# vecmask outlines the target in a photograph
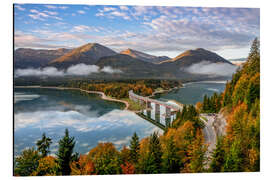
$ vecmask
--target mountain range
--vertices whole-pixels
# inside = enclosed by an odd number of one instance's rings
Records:
[[[188,72],[185,70],[195,64],[203,62],[221,64],[233,65],[228,61],[217,54],[213,52],[200,48],[193,50],[188,50],[172,59],[166,56],[154,56],[136,50],[128,49],[118,53],[105,46],[95,43],[89,43],[77,48],[71,49],[44,50],[20,48],[14,51],[14,65],[15,69],[22,68],[41,68],[51,66],[55,67],[59,69],[65,70],[71,66],[82,63],[88,65],[95,65],[101,68],[108,67],[120,70],[122,73],[109,74],[103,73],[91,75],[91,77],[99,77],[122,78],[120,77],[129,78],[143,78],[176,79],[183,79],[209,77],[209,75],[205,74],[204,75]]]

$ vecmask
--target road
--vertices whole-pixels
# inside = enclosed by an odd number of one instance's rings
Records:
[[[203,133],[206,145],[207,143],[208,145],[208,149],[206,153],[207,160],[208,159],[209,159],[211,155],[211,152],[215,149],[216,145],[216,143],[217,137],[216,132],[213,125],[214,125],[213,123],[215,122],[217,118],[217,114],[200,114],[200,119],[204,122],[205,126],[203,129]],[[208,161],[206,165],[206,167],[210,167],[209,166],[210,161]],[[206,119],[208,120],[205,120]]]
[[[125,109],[123,110],[128,110],[129,106],[129,103],[127,101],[116,99],[106,96],[103,92],[97,91],[92,91],[84,90],[79,88],[65,87],[60,87],[44,86],[15,86],[15,88],[39,88],[50,89],[67,90],[77,90],[88,93],[92,93],[101,95],[101,98],[105,100],[111,101],[124,103],[125,105]]]

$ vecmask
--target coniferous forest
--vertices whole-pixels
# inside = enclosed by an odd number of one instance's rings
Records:
[[[110,142],[100,143],[86,154],[79,154],[73,151],[76,144],[76,138],[71,135],[67,128],[58,144],[58,151],[55,156],[50,154],[50,147],[52,140],[44,134],[36,143],[35,147],[23,150],[21,154],[14,159],[14,176],[77,175],[122,174],[145,174],[168,173],[189,173],[212,172],[249,172],[260,171],[260,44],[257,38],[253,42],[246,63],[232,76],[232,80],[227,82],[224,92],[219,94],[215,93],[212,97],[205,96],[203,102],[198,102],[195,106],[191,105],[185,106],[182,111],[177,113],[177,117],[173,122],[171,126],[166,129],[162,135],[155,133],[146,138],[140,139],[135,131],[128,145],[119,150]],[[208,146],[205,142],[202,130],[204,126],[199,117],[200,113],[221,113],[226,114],[226,134],[218,137],[215,149],[207,156],[207,150]]]

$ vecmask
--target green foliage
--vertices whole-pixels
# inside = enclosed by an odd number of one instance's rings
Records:
[[[147,158],[146,162],[147,166],[144,173],[149,174],[161,173],[162,167],[162,155],[161,144],[158,136],[156,132],[155,132],[150,136],[149,147],[149,153],[147,154]]]
[[[36,143],[38,151],[41,152],[42,156],[42,157],[46,157],[49,152],[50,152],[49,149],[50,146],[52,142],[50,138],[48,136],[47,138],[44,132],[42,135],[42,139],[37,141]]]
[[[71,170],[70,165],[70,164],[73,158],[74,159],[73,151],[75,144],[75,142],[74,137],[69,137],[69,133],[67,128],[65,131],[65,135],[59,142],[59,147],[57,155],[57,160],[59,164],[60,168],[60,173],[61,171],[62,175],[70,175]],[[76,154],[75,156],[77,156]]]
[[[120,174],[122,171],[120,164],[121,166],[121,160],[120,153],[117,151],[112,143],[99,143],[98,145],[89,152],[88,156],[94,164],[96,174],[102,174],[100,175],[111,174]]]
[[[188,121],[192,122],[195,127],[198,128],[203,127],[203,121],[202,123],[199,117],[199,114],[195,107],[192,105],[184,105],[182,111],[177,112],[177,118],[173,121],[172,126],[174,128],[176,128],[182,125],[187,121]]]
[[[180,161],[179,157],[177,153],[179,150],[176,146],[174,141],[173,138],[174,137],[170,137],[168,141],[165,141],[165,147],[163,151],[162,161],[163,171],[165,173],[179,173],[180,167]]]
[[[205,113],[218,113],[221,107],[221,95],[216,93],[215,93],[210,97],[209,97],[206,95],[205,94],[203,102],[202,107],[202,111],[200,112]]]
[[[212,157],[210,167],[210,171],[213,172],[220,172],[224,170],[222,170],[224,163],[225,151],[223,145],[223,137],[219,137],[217,141],[216,147],[213,152],[212,155]]]
[[[22,151],[21,155],[15,158],[15,165],[14,174],[20,176],[30,176],[37,168],[39,164],[39,162],[38,162],[41,157],[38,152],[39,151],[34,150],[34,148],[30,148],[32,149],[26,149]]]
[[[227,172],[239,172],[243,171],[243,155],[241,147],[242,147],[240,139],[236,139],[232,144],[229,150],[228,154],[226,154],[224,167],[224,171]]]
[[[137,132],[135,132],[132,137],[131,141],[130,142],[130,151],[131,161],[136,164],[137,163],[138,163],[139,156],[140,146],[139,142],[139,138],[136,133]]]

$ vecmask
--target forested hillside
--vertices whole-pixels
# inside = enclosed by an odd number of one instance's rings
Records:
[[[197,106],[201,112],[209,113],[214,112],[218,112],[221,110],[227,112],[227,120],[226,137],[219,137],[216,149],[213,154],[213,158],[211,166],[211,171],[217,172],[220,171],[234,172],[243,171],[260,171],[260,49],[259,40],[256,38],[253,42],[247,62],[233,76],[231,81],[226,84],[226,87],[224,92],[220,94],[215,94],[211,97],[205,96],[202,104],[198,103]]]

